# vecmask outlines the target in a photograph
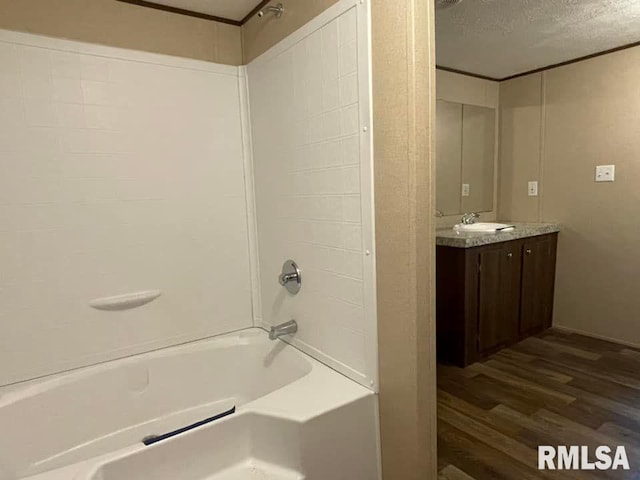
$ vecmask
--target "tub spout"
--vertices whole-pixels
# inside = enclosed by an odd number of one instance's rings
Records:
[[[269,334],[269,338],[272,340],[276,340],[282,336],[290,334],[297,332],[298,328],[297,322],[294,320],[293,320],[271,327]]]

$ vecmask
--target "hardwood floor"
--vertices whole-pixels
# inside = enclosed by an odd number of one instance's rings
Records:
[[[438,444],[440,480],[531,479],[640,479],[640,350],[601,340],[554,330],[550,330],[523,341],[465,369],[441,365],[438,370]],[[538,445],[583,445],[589,447],[592,462],[595,449],[599,445],[625,446],[631,470],[581,471],[538,471],[537,466],[537,449]]]

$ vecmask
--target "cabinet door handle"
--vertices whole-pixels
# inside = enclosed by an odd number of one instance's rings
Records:
[[[526,254],[531,254],[532,252],[532,250],[530,249],[526,249]]]
[[[513,253],[509,252],[507,255],[508,259],[509,258],[513,257]]]

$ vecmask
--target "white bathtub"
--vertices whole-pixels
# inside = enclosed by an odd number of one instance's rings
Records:
[[[262,329],[249,330],[86,368],[0,392],[0,480],[27,478],[42,480],[104,480],[149,479],[166,480],[242,479],[373,480],[379,478],[377,403],[373,393],[281,341],[270,342]],[[141,441],[144,437],[166,433],[235,407],[236,413],[147,447]]]

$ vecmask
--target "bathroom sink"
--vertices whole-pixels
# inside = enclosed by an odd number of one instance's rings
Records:
[[[456,224],[452,229],[460,232],[477,232],[488,233],[502,231],[507,231],[511,230],[515,228],[515,226],[510,224],[497,223],[485,222],[478,222],[471,224]]]

